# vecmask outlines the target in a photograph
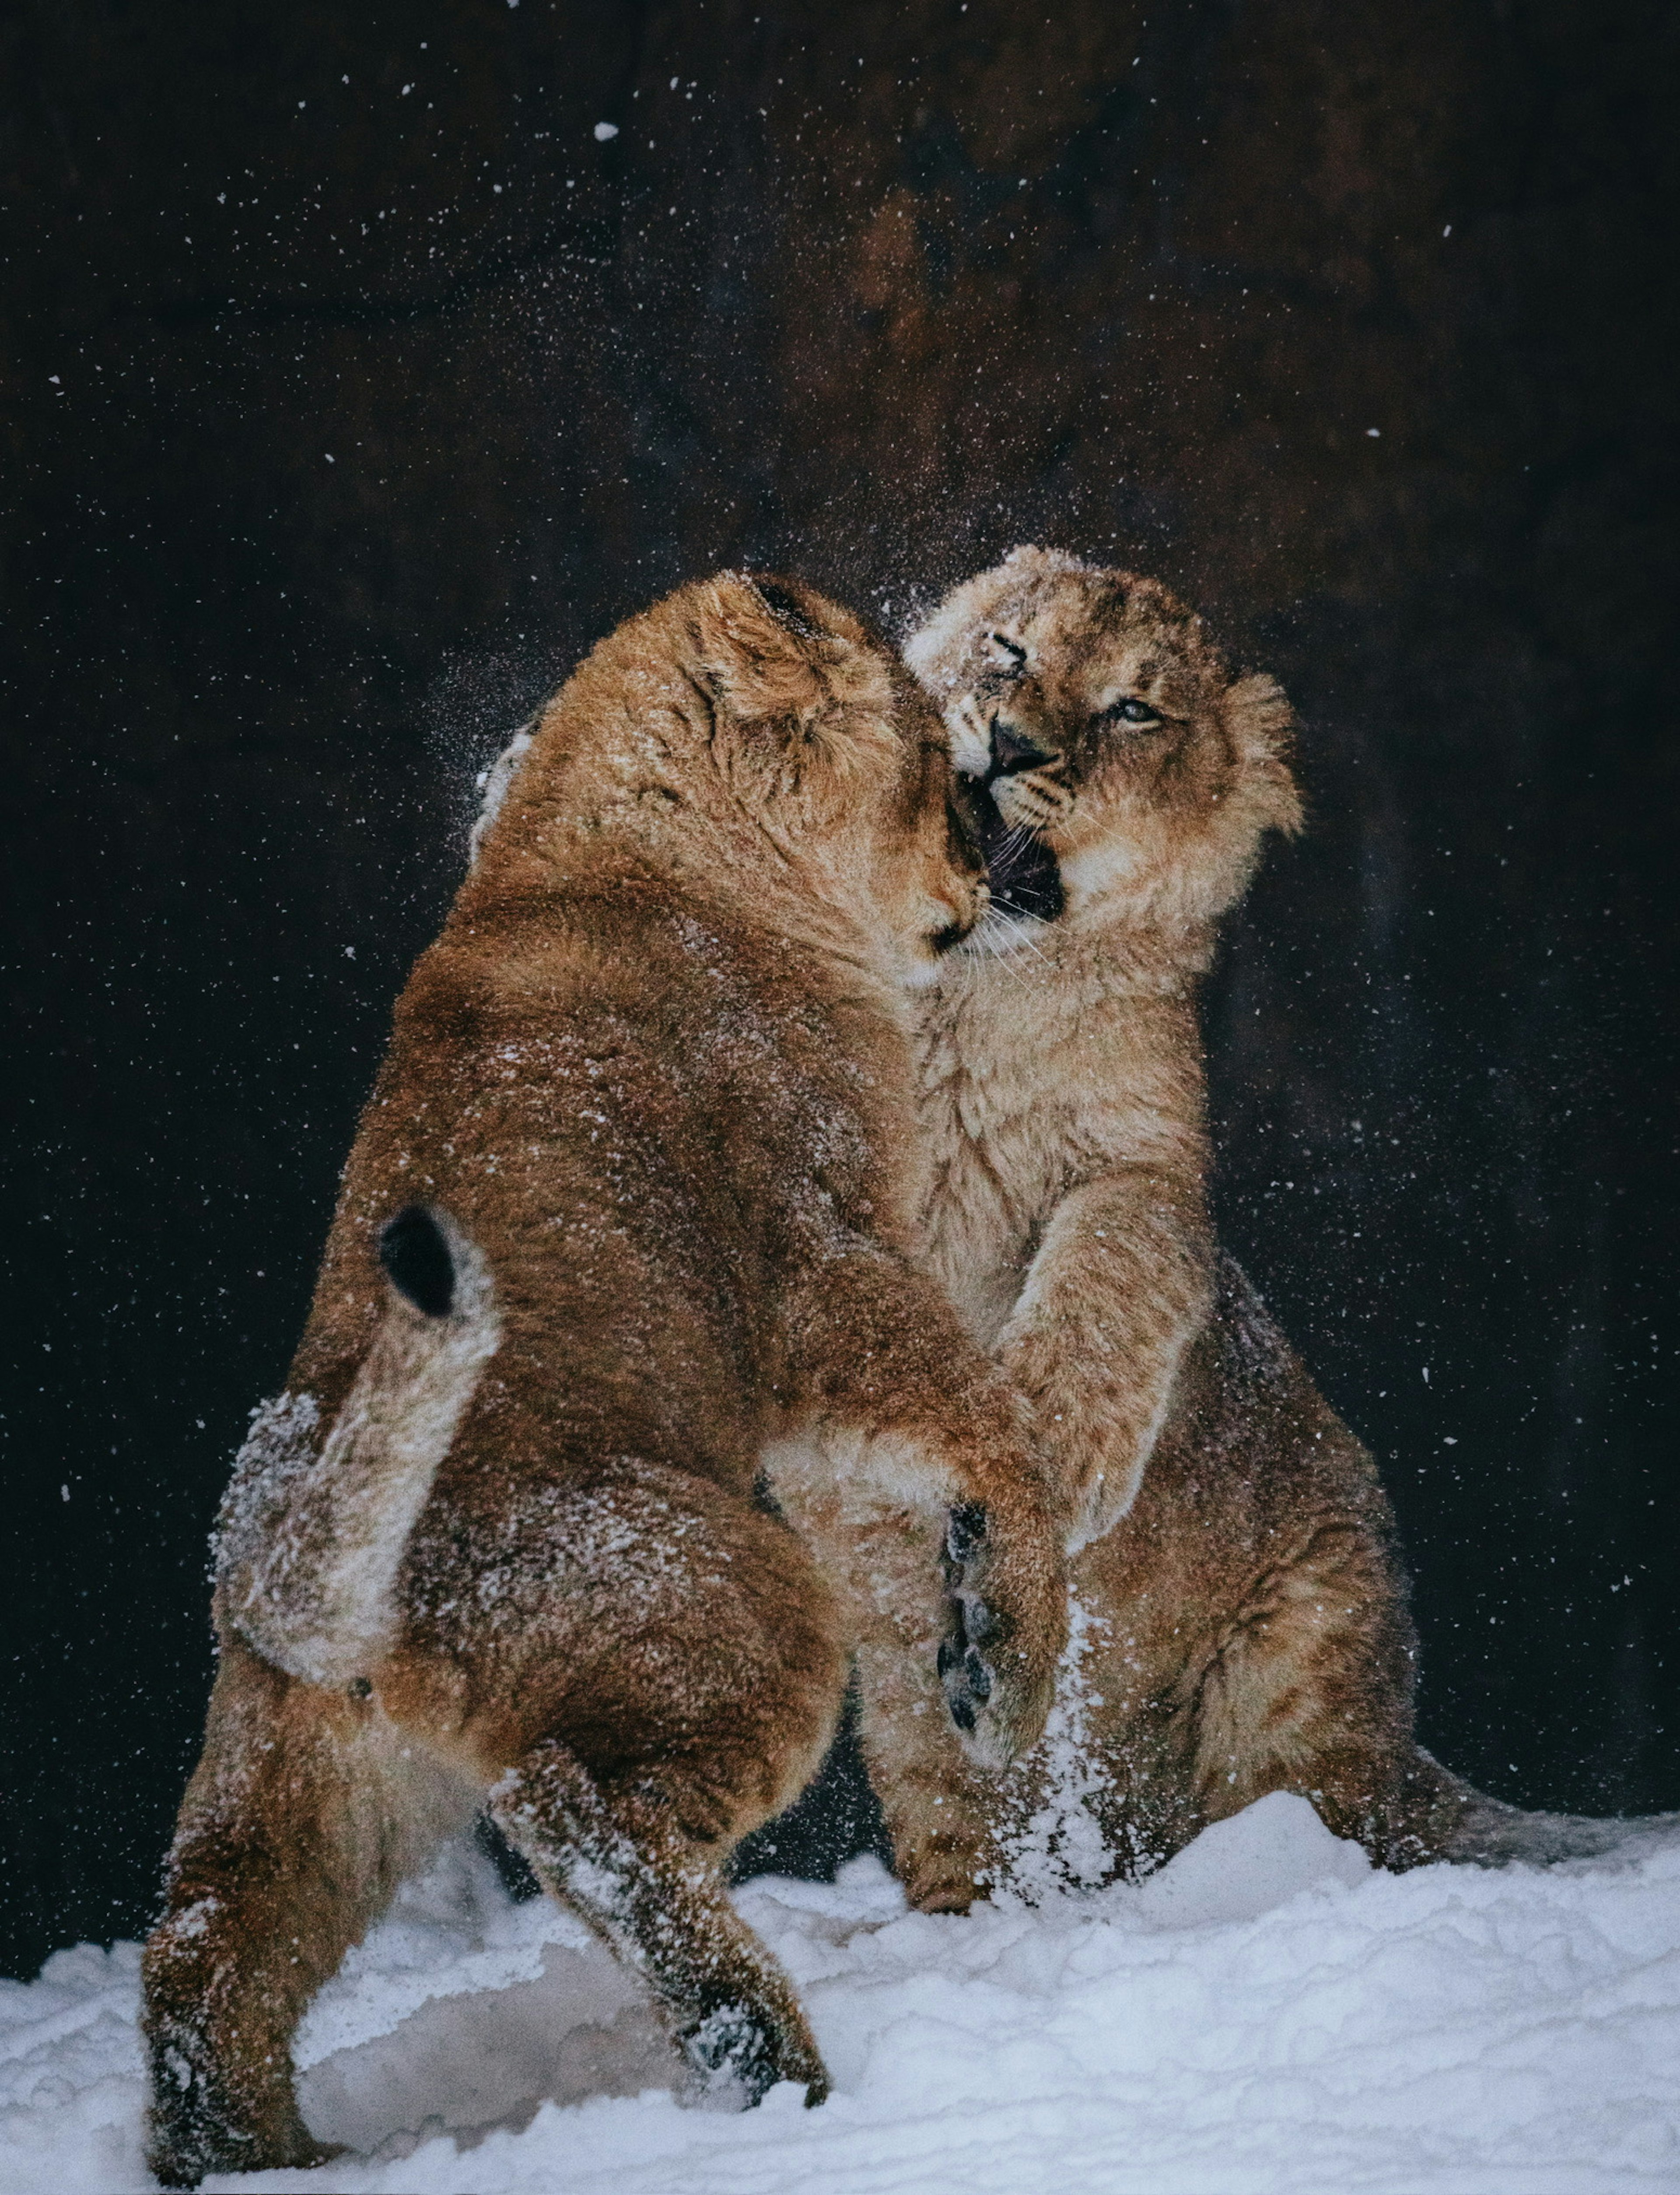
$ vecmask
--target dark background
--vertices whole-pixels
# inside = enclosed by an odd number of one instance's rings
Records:
[[[0,15],[8,1023],[19,1125],[8,1256],[5,1960],[24,1973],[55,1945],[143,1928],[210,1674],[204,1533],[249,1408],[280,1382],[391,1000],[459,875],[472,771],[600,632],[673,583],[728,560],[794,567],[895,628],[948,583],[1026,538],[1144,567],[1189,592],[1302,708],[1310,835],[1269,860],[1209,999],[1224,1228],[1340,1406],[1382,1458],[1416,1570],[1427,1742],[1501,1796],[1586,1811],[1676,1807],[1677,1043],[1674,190],[1674,10],[1624,0],[1068,0],[649,6],[495,0],[11,0]]]

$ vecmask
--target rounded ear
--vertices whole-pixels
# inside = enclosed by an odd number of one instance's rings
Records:
[[[834,701],[860,701],[890,706],[890,690],[884,664],[854,619],[802,583],[780,577],[722,573],[701,591],[694,610],[699,672],[717,706],[742,723],[783,725],[790,736],[807,735],[811,718]]]
[[[1303,826],[1303,803],[1290,766],[1296,722],[1293,709],[1280,684],[1268,674],[1251,671],[1237,677],[1225,692],[1226,722],[1242,768],[1243,780],[1264,824],[1292,836]]]
[[[789,585],[771,577],[754,576],[751,583],[774,617],[797,638],[812,642],[829,637],[812,616],[809,610]]]
[[[747,718],[808,706],[820,694],[821,658],[837,650],[838,636],[830,637],[799,590],[787,582],[724,572],[701,591],[696,608],[698,653],[714,694],[735,714]]]

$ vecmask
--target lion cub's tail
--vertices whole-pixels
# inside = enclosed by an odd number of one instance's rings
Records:
[[[1620,1850],[1659,1842],[1680,1842],[1680,1813],[1635,1817],[1590,1818],[1520,1808],[1493,1798],[1424,1755],[1441,1778],[1457,1804],[1457,1818],[1446,1835],[1440,1856],[1452,1861],[1496,1867],[1518,1863],[1546,1866],[1569,1860],[1598,1858]]]
[[[386,1310],[366,1358],[325,1442],[316,1441],[318,1414],[312,1397],[285,1395],[257,1413],[224,1501],[217,1535],[217,1581],[234,1623],[262,1656],[292,1675],[324,1685],[352,1683],[382,1659],[397,1631],[394,1583],[408,1538],[501,1332],[488,1269],[480,1250],[439,1208],[411,1205],[382,1230],[378,1252],[390,1284]]]

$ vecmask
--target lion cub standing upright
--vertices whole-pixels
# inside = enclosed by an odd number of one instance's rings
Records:
[[[1235,674],[1195,619],[1154,582],[1032,548],[958,588],[908,645],[907,657],[945,716],[958,769],[974,777],[995,911],[921,999],[922,1117],[934,1161],[921,1250],[974,1334],[1033,1407],[1067,1526],[1083,1653],[1063,1705],[1082,1726],[1073,1765],[1038,1751],[994,1789],[981,1789],[946,1747],[944,1777],[929,1775],[925,1754],[871,1761],[902,1863],[920,1903],[959,1904],[1032,1846],[1064,1874],[1090,1873],[1090,1815],[1102,1834],[1098,1874],[1167,1857],[1204,1826],[1279,1789],[1309,1795],[1331,1828],[1391,1867],[1446,1854],[1491,1858],[1546,1843],[1596,1849],[1591,1826],[1518,1814],[1470,1790],[1418,1748],[1413,1735],[1414,1639],[1389,1506],[1369,1455],[1331,1409],[1211,1230],[1198,994],[1221,917],[1246,888],[1266,831],[1297,827],[1287,701],[1269,677]]]
[[[1004,1759],[1041,1728],[1066,1618],[1058,1551],[1009,1394],[907,1254],[912,1131],[904,987],[970,925],[984,900],[978,861],[948,815],[949,759],[925,706],[849,616],[808,591],[729,573],[683,590],[604,640],[548,708],[472,873],[398,1003],[390,1048],[362,1119],[288,1392],[258,1414],[222,1509],[216,1611],[222,1654],[204,1744],[170,1854],[166,1911],[144,1959],[155,2169],[167,2184],[319,2158],[294,2095],[290,2043],[302,2008],[411,1870],[484,1802],[544,1881],[642,1972],[698,2077],[751,2102],[781,2078],[825,2092],[823,2065],[786,1978],[728,1904],[721,1870],[737,1840],[793,1798],[822,1756],[843,1693],[845,1638],[831,1593],[795,1533],[754,1505],[754,1477],[768,1442],[803,1433],[845,1472],[844,1512],[924,1514],[926,1553],[900,1628],[928,1665],[948,1623],[946,1701],[983,1754]],[[956,1542],[941,1579],[938,1545],[952,1505]]]

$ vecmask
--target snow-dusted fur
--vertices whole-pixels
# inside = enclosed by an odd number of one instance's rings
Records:
[[[1066,1668],[1050,1740],[1000,1784],[981,1786],[947,1746],[945,1778],[885,1749],[871,1763],[912,1891],[924,1904],[962,1904],[979,1878],[1029,1884],[1085,1847],[1079,1812],[1096,1819],[1114,1871],[1144,1869],[1272,1789],[1306,1795],[1332,1828],[1391,1868],[1445,1855],[1490,1861],[1604,1850],[1614,1829],[1521,1814],[1470,1790],[1418,1748],[1412,1729],[1416,1645],[1389,1508],[1368,1454],[1330,1408],[1238,1268],[1216,1249],[1205,1199],[1209,1161],[1197,995],[1221,916],[1246,889],[1267,831],[1297,827],[1287,700],[1269,677],[1234,671],[1196,619],[1154,582],[1054,552],[1026,548],[958,589],[908,644],[907,657],[943,714],[959,767],[989,788],[993,898],[1024,861],[1055,861],[1050,919],[990,919],[921,997],[921,1117],[933,1158],[920,1253],[1034,1411],[1067,1532],[1082,1653]]]
[[[486,1363],[501,1339],[492,1288],[482,1254],[440,1211],[426,1215],[450,1253],[454,1283],[450,1309],[429,1316],[391,1283],[383,1322],[320,1452],[275,1437],[284,1425],[313,1431],[316,1414],[308,1397],[286,1396],[264,1407],[239,1456],[222,1507],[216,1581],[232,1619],[249,1644],[279,1668],[316,1685],[349,1684],[383,1661],[399,1633],[396,1578],[408,1541]]]
[[[1067,1622],[1057,1535],[1010,1391],[907,1253],[917,1183],[906,991],[985,905],[979,860],[952,820],[950,760],[925,702],[850,617],[800,586],[727,573],[685,589],[606,639],[543,714],[438,940],[413,971],[349,1160],[311,1315],[282,1397],[257,1415],[223,1514],[216,1610],[221,1659],[205,1737],[170,1855],[165,1913],[145,1956],[154,2169],[166,2183],[317,2160],[293,2092],[290,2042],[302,2008],[437,1840],[486,1803],[543,1881],[643,1974],[700,2088],[746,2102],[786,2079],[820,2099],[827,2077],[789,1981],[729,1904],[722,1871],[738,1839],[792,1800],[822,1757],[844,1692],[847,1628],[807,1547],[753,1497],[766,1446],[801,1442],[839,1487],[841,1509],[916,1551],[892,1581],[907,1604],[898,1628],[981,1757],[1007,1758],[1041,1730]]]
[[[469,835],[469,865],[476,865],[483,838],[498,815],[514,778],[533,742],[541,714],[520,727],[476,781],[481,804]]]

